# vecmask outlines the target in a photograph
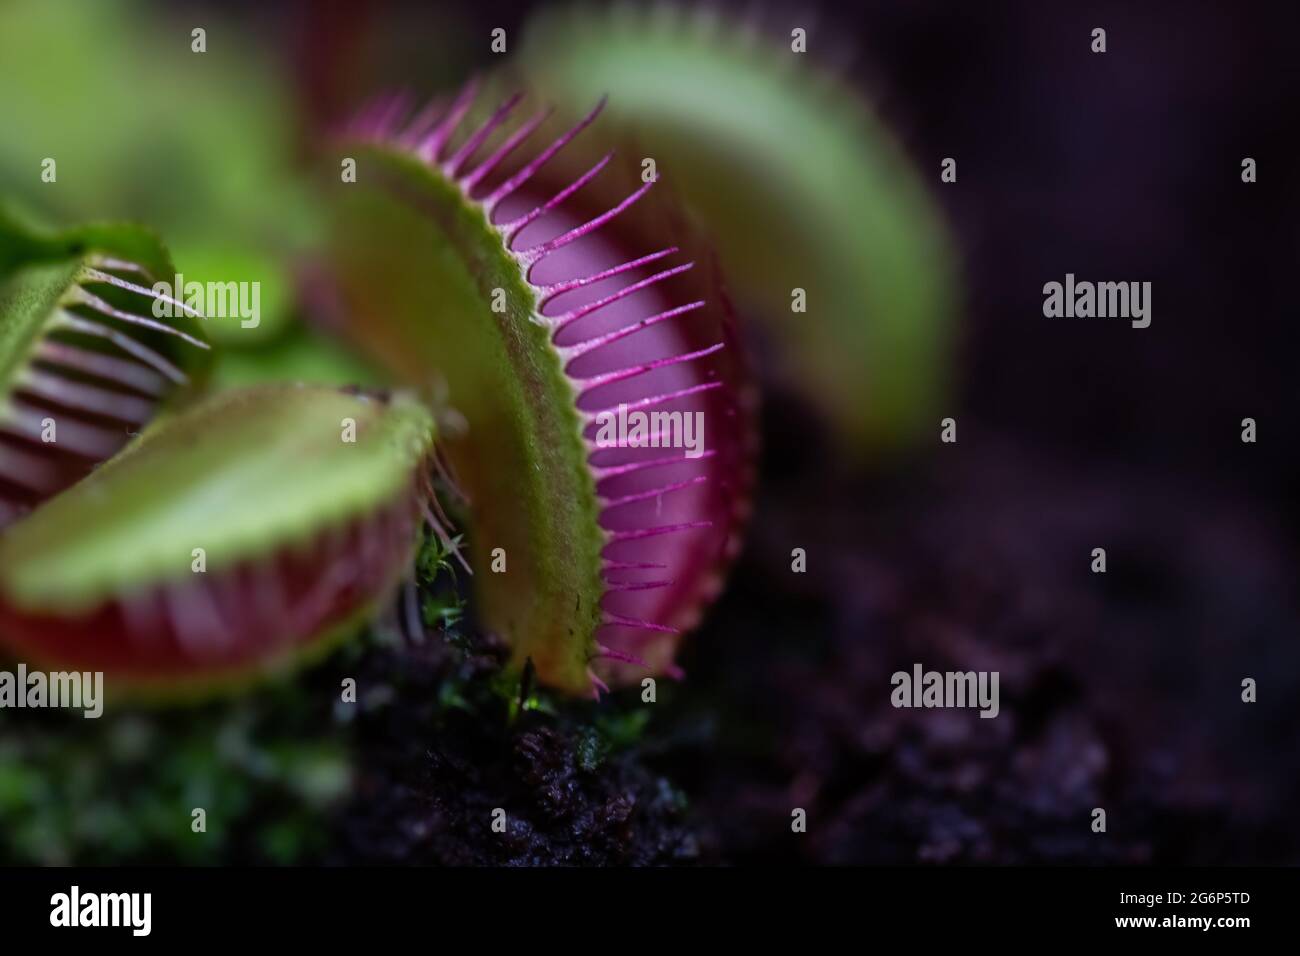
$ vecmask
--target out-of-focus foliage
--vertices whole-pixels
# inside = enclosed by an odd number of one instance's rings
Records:
[[[274,336],[287,317],[291,292],[288,265],[314,232],[306,186],[292,166],[292,104],[255,31],[235,28],[208,8],[199,16],[182,16],[163,5],[117,0],[84,3],[8,0],[0,6],[0,176],[8,196],[55,224],[114,218],[139,219],[165,235],[186,281],[261,282],[262,323],[256,329],[223,322],[213,333],[230,344],[254,344]],[[192,30],[204,28],[206,52],[194,52]],[[42,181],[43,161],[55,160],[55,182]]]
[[[277,693],[265,693],[219,708],[167,714],[128,712],[86,721],[75,713],[55,722],[44,712],[36,720],[8,720],[0,735],[0,861],[12,864],[114,863],[153,860],[198,863],[222,861],[233,853],[270,862],[293,862],[320,845],[322,815],[347,794],[351,779],[344,734],[314,712],[319,709],[304,691],[285,684]],[[200,807],[206,812],[206,832],[194,833],[192,811]]]
[[[528,26],[520,75],[563,107],[580,111],[594,96],[609,95],[608,114],[625,132],[624,148],[655,162],[655,171],[697,211],[716,242],[733,290],[749,319],[761,321],[775,355],[774,375],[812,401],[852,454],[908,442],[932,424],[946,389],[957,298],[953,249],[937,207],[886,126],[848,84],[826,72],[819,56],[794,52],[790,36],[773,27],[770,34],[708,5],[696,11],[665,2],[601,9],[590,5],[543,12]]]

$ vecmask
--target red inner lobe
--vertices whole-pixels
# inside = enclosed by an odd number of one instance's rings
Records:
[[[198,573],[116,597],[81,616],[26,612],[0,600],[0,636],[11,650],[34,661],[81,670],[103,671],[109,679],[161,683],[171,680],[212,679],[243,674],[263,666],[273,666],[381,597],[409,563],[416,522],[413,496],[400,503],[281,551],[234,567]]]
[[[678,272],[685,261],[681,254],[657,258],[636,269],[554,296],[542,312],[559,323],[553,341],[566,354],[566,370],[579,388],[578,410],[599,418],[583,430],[603,507],[600,524],[612,537],[603,552],[607,592],[601,603],[609,621],[598,630],[596,641],[612,654],[603,671],[673,672],[674,632],[694,627],[702,604],[712,600],[716,574],[727,562],[736,537],[737,511],[748,497],[744,412],[739,407],[738,355],[725,327],[729,309],[705,262]],[[631,258],[617,229],[601,229],[547,255],[530,271],[531,282],[543,287],[612,269]],[[581,223],[581,213],[550,212],[517,236],[516,248],[543,241]],[[638,425],[649,441],[644,447],[610,446],[611,428],[602,432],[602,423],[614,425],[613,436],[624,442]],[[644,283],[643,287],[583,314],[584,308],[612,298],[619,290]],[[518,197],[521,208],[536,197]],[[609,337],[587,351],[582,346]]]

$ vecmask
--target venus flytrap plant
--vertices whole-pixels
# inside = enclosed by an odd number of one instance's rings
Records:
[[[608,153],[576,173],[565,157],[601,107],[557,135],[542,136],[547,111],[513,122],[519,95],[478,116],[473,83],[452,99],[412,113],[403,97],[383,98],[361,113],[339,138],[336,156],[354,160],[357,181],[337,183],[331,259],[358,341],[408,382],[425,385],[437,374],[462,427],[447,434],[441,446],[466,493],[479,614],[486,627],[509,640],[517,667],[531,659],[540,682],[573,693],[597,692],[607,680],[675,672],[674,647],[719,588],[721,569],[735,552],[748,508],[753,405],[716,269],[708,259],[695,268],[679,254],[695,241],[683,220],[668,214],[661,190],[647,203],[653,182],[628,183]],[[706,440],[697,457],[647,432],[642,447],[601,447],[602,417],[619,412],[703,420]]]
[[[745,311],[755,313],[781,362],[775,368],[791,388],[809,398],[835,427],[845,447],[859,453],[904,441],[929,427],[947,383],[947,363],[956,299],[951,247],[934,204],[887,131],[856,94],[824,70],[817,35],[808,37],[806,20],[788,16],[769,31],[706,5],[692,10],[666,1],[601,9],[587,5],[545,12],[529,27],[521,52],[524,69],[542,94],[571,105],[608,92],[611,119],[670,180],[708,225]]]
[[[154,277],[170,275],[171,265],[165,250],[148,231],[129,225],[92,226],[53,236],[35,236],[0,212],[0,525],[14,520],[45,499],[73,483],[125,445],[167,401],[183,393],[207,370],[209,348],[195,319],[202,317],[181,303],[153,291]],[[174,307],[176,319],[154,319],[153,306],[160,298]]]
[[[358,628],[410,570],[434,425],[423,405],[403,396],[387,398],[314,387],[281,385],[223,393],[157,422],[128,449],[15,525],[0,540],[0,643],[23,660],[105,673],[109,689],[181,696],[238,682],[320,651]]]

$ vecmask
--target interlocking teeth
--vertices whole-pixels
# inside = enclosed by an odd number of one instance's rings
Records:
[[[361,141],[406,154],[426,164],[433,174],[456,187],[466,204],[477,205],[534,296],[528,317],[546,330],[547,340],[570,387],[555,399],[571,403],[595,494],[601,573],[597,656],[608,665],[678,674],[660,646],[653,655],[634,653],[627,645],[657,638],[671,644],[697,612],[672,605],[676,598],[694,606],[711,596],[710,587],[688,583],[721,565],[725,541],[735,534],[739,500],[748,492],[748,479],[719,483],[719,474],[748,469],[739,433],[705,448],[701,429],[699,443],[680,450],[671,443],[657,456],[631,444],[609,447],[597,443],[599,424],[610,412],[683,415],[710,415],[719,428],[748,428],[719,390],[736,387],[739,362],[727,364],[729,317],[725,304],[678,293],[688,281],[696,290],[706,276],[690,277],[696,263],[671,261],[681,250],[675,242],[615,264],[574,249],[581,240],[615,231],[638,238],[642,214],[633,210],[655,186],[656,178],[629,184],[619,198],[603,196],[612,175],[613,151],[583,163],[574,175],[558,172],[560,154],[600,115],[605,101],[528,156],[507,164],[550,114],[545,109],[510,129],[521,95],[508,96],[477,125],[464,131],[478,88],[471,82],[448,102],[431,104],[410,115],[404,97],[384,97],[362,112],[348,130]],[[446,543],[446,521],[426,505],[425,521]],[[547,277],[572,259],[586,262],[573,276]],[[584,215],[559,224],[575,205]],[[669,437],[657,430],[647,438],[650,445]],[[592,670],[590,687],[605,686]]]
[[[165,301],[175,312],[202,318],[198,311],[141,283],[153,280],[148,270],[140,264],[109,256],[91,255],[46,321],[42,334],[31,351],[28,365],[12,376],[9,395],[0,412],[0,524],[9,521],[84,476],[90,468],[119,451],[139,428],[149,422],[171,387],[189,384],[180,367],[137,336],[162,335],[199,349],[208,349],[207,343],[148,314],[154,302]],[[114,304],[90,289],[94,286],[108,286],[129,294],[130,306]]]

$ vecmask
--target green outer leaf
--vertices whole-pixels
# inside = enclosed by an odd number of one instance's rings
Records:
[[[62,230],[54,230],[33,224],[0,203],[0,278],[24,264],[64,260],[94,252],[106,253],[144,267],[159,281],[170,281],[174,270],[170,256],[155,232],[145,226],[128,222],[93,222]]]
[[[41,336],[60,299],[73,284],[84,263],[81,259],[59,263],[30,265],[0,283],[0,396],[7,396],[12,379],[27,364],[32,349]]]
[[[594,633],[600,619],[602,533],[594,481],[587,467],[574,392],[545,328],[533,322],[537,297],[478,204],[467,201],[456,187],[409,155],[358,144],[342,151],[358,160],[358,183],[340,185],[333,239],[335,266],[359,327],[357,335],[411,383],[432,385],[436,369],[446,381],[449,403],[470,423],[466,436],[447,435],[442,444],[471,500],[477,595],[484,624],[510,641],[517,666],[530,656],[544,681],[577,693],[589,690],[588,663],[595,650]],[[505,289],[506,313],[496,314],[490,308],[492,289]],[[491,572],[492,551],[505,549],[507,573]]]
[[[0,279],[23,263],[61,257],[67,253],[67,244],[56,238],[39,235],[12,210],[0,201]]]
[[[540,91],[576,109],[596,95],[609,94],[609,115],[633,135],[638,154],[655,158],[658,171],[695,207],[716,236],[726,271],[746,306],[768,318],[768,329],[794,384],[815,400],[853,447],[911,436],[929,424],[947,383],[948,347],[956,297],[951,254],[936,208],[888,134],[854,96],[816,73],[815,59],[758,40],[715,14],[693,16],[670,8],[600,10],[586,7],[545,14],[529,30],[522,53],[527,75]],[[806,289],[808,313],[791,313],[791,289]]]
[[[419,402],[399,396],[389,403],[323,388],[272,386],[223,394],[159,422],[117,457],[10,529],[0,543],[0,584],[10,601],[23,609],[75,612],[129,589],[191,574],[192,548],[204,547],[209,571],[309,540],[325,528],[363,514],[397,497],[411,481],[417,463],[432,445],[432,419]],[[356,443],[342,442],[342,419],[356,420]]]

